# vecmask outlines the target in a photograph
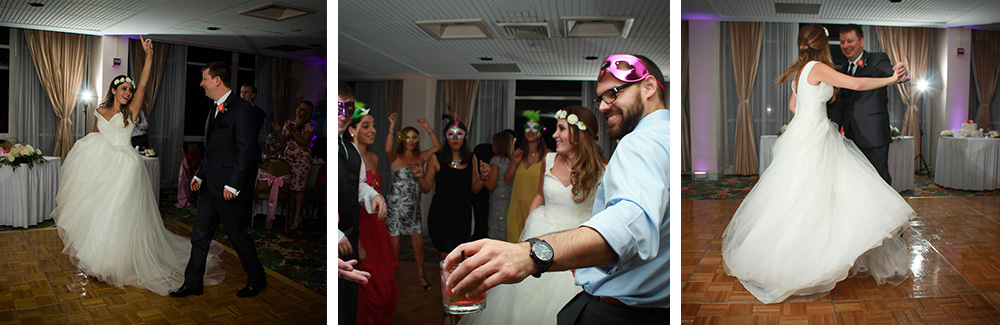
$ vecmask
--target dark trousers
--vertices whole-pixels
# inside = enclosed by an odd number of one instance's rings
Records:
[[[338,324],[355,324],[357,315],[359,291],[359,284],[354,282],[338,278]],[[351,244],[354,251],[350,254],[338,257],[344,261],[355,260],[359,257],[357,252],[358,242],[357,236],[347,236]]]
[[[867,148],[859,148],[865,156],[875,168],[882,179],[891,186],[892,183],[888,165],[889,144],[880,146]]]
[[[622,307],[605,302],[594,296],[582,291],[563,307],[557,315],[557,324],[561,325],[578,324],[585,325],[596,324],[669,324],[669,309],[635,308]]]
[[[214,200],[205,195],[200,195],[197,202],[196,217],[191,237],[192,249],[191,256],[185,271],[185,285],[191,287],[199,287],[203,285],[203,279],[206,268],[206,261],[212,239],[216,229],[221,221],[228,237],[241,262],[243,268],[247,275],[247,285],[256,286],[261,286],[267,283],[263,266],[259,260],[253,240],[248,233],[248,226],[251,210],[251,204],[246,200]]]

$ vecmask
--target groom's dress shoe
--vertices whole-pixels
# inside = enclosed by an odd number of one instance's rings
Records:
[[[203,287],[190,287],[182,284],[182,287],[175,291],[170,293],[170,296],[175,297],[185,297],[191,295],[203,295]]]
[[[258,295],[267,285],[266,283],[262,285],[248,285],[242,289],[238,291],[236,295],[239,297],[253,297]]]

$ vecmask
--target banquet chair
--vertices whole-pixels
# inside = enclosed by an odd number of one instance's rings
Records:
[[[201,164],[202,158],[200,147],[196,143],[191,142],[181,145],[182,159],[182,166],[186,166],[183,170],[179,170],[178,181],[178,200],[177,207],[184,207],[197,201],[198,192],[192,192],[186,189],[186,186],[194,176]]]
[[[305,194],[304,205],[309,216],[313,218],[317,218],[322,216],[326,213],[327,193],[327,178],[326,165],[323,165],[319,170],[314,181],[313,186],[305,189]]]
[[[268,173],[276,177],[279,177],[291,174],[291,167],[284,159],[272,158],[266,160],[261,163],[259,169]],[[288,211],[291,205],[292,196],[288,189],[289,180],[284,183],[279,189],[277,195],[277,201],[283,203],[284,207],[283,211],[285,215],[285,229],[287,229],[292,219],[288,216]],[[271,190],[271,186],[265,181],[258,179],[255,186],[252,207],[261,200],[268,200]],[[253,229],[254,220],[257,216],[255,213],[251,218],[250,228]],[[266,223],[266,210],[264,216]]]

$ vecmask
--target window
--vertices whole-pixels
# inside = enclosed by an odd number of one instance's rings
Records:
[[[194,137],[185,140],[194,141],[204,136],[204,128],[207,117],[214,100],[207,97],[204,90],[200,85],[202,74],[201,68],[208,63],[218,61],[230,63],[230,69],[235,73],[230,78],[230,87],[234,92],[229,96],[239,96],[239,87],[244,83],[255,83],[255,63],[256,56],[252,54],[238,53],[229,51],[196,47],[188,47],[186,87],[184,137]]]

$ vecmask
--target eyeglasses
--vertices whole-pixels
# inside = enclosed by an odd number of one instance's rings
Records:
[[[593,102],[596,107],[600,107],[601,102],[609,104],[613,103],[617,98],[617,93],[626,88],[632,85],[638,83],[637,82],[628,82],[624,84],[614,87],[604,92],[600,95],[593,98]]]
[[[355,102],[353,101],[349,101],[345,102],[341,101],[338,100],[338,117],[352,116],[349,112],[353,112],[355,108]]]

